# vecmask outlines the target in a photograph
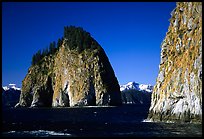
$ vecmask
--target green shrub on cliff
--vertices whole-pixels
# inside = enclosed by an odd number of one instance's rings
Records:
[[[87,32],[80,27],[71,26],[68,26],[64,27],[64,37],[66,40],[66,47],[71,50],[77,50],[80,54],[83,50],[88,49],[92,49],[92,50],[96,49],[98,44],[96,42],[91,36],[90,33]]]
[[[55,41],[54,41],[50,43],[49,48],[48,47],[42,50],[42,53],[40,49],[37,53],[36,53],[33,55],[32,60],[32,65],[39,64],[40,60],[41,60],[46,56],[55,54],[56,50],[57,52],[62,45],[64,39],[65,41],[65,46],[70,50],[75,50],[79,53],[81,53],[83,50],[88,49],[94,50],[95,49],[100,49],[99,44],[91,37],[90,33],[87,32],[80,27],[70,26],[65,26],[64,29],[64,37],[60,39],[59,37],[58,41],[56,45]]]

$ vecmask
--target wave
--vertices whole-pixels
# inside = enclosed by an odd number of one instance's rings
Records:
[[[32,136],[44,137],[51,136],[72,136],[71,134],[67,133],[59,132],[55,131],[43,130],[34,130],[32,131],[12,131],[2,133],[4,134],[9,134],[10,136],[14,135],[12,136],[22,136],[20,135],[24,136],[27,135],[27,136],[31,135]]]

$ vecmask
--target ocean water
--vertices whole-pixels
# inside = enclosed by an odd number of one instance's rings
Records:
[[[149,106],[141,105],[133,105],[129,104],[116,107],[86,107],[64,108],[11,108],[3,109],[2,113],[3,117],[2,136],[5,137],[127,137],[131,136],[136,137],[202,137],[202,124],[184,123],[177,123],[149,122],[144,120],[147,118]]]

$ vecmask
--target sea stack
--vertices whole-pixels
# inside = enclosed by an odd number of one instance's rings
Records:
[[[194,122],[202,122],[202,2],[178,2],[175,9],[171,13],[170,25],[166,36],[161,45],[161,59],[159,67],[159,73],[153,91],[151,101],[151,106],[149,112],[148,119],[155,121]]]
[[[120,87],[117,79],[115,75],[112,67],[103,49],[97,42],[90,34],[79,27],[70,26],[64,28],[64,36],[58,47],[53,50],[55,52],[50,52],[32,64],[28,71],[27,75],[22,82],[22,90],[18,106],[33,107],[61,107],[84,106],[89,106],[112,105],[118,105],[122,104],[121,97]]]

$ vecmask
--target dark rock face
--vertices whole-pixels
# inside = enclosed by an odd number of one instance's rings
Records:
[[[35,91],[34,94],[33,99],[31,105],[31,107],[44,107],[42,106],[48,107],[52,105],[52,100],[53,92],[51,79],[49,76],[46,81],[46,84],[43,86],[38,87],[38,86],[33,90]]]
[[[202,122],[202,3],[196,2],[179,2],[176,7],[171,14],[170,25],[168,31],[164,40],[161,45],[161,61],[159,67],[160,68],[156,84],[154,88],[152,96],[151,105],[148,118],[154,121],[167,121]]]
[[[121,98],[121,94],[119,85],[116,77],[109,61],[102,47],[91,37],[89,33],[80,28],[74,28],[65,28],[66,31],[64,37],[62,44],[57,51],[53,54],[49,54],[42,58],[40,62],[30,67],[27,74],[22,83],[22,92],[20,98],[19,105],[29,107],[29,106],[34,107],[64,107],[98,105],[119,105],[122,103]]]

